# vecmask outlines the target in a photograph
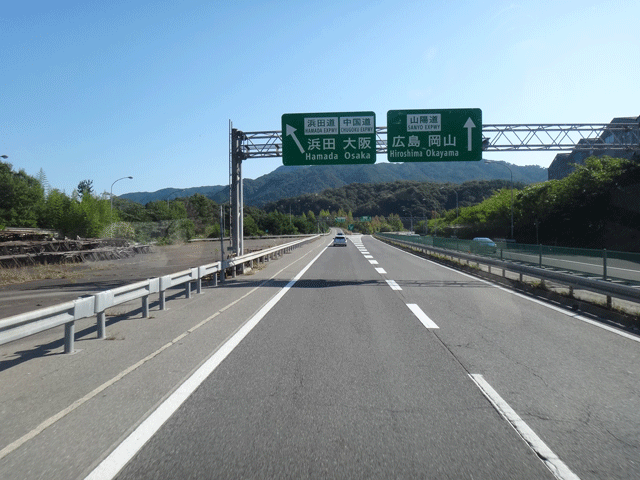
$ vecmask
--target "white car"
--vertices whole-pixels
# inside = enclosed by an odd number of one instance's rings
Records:
[[[334,238],[332,246],[342,246],[346,247],[347,245],[347,241],[345,237],[339,235]]]

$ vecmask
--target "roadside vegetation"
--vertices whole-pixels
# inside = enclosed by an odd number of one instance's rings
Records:
[[[333,226],[364,233],[411,230],[421,234],[436,234],[440,236],[510,238],[512,196],[511,183],[503,180],[476,180],[459,184],[406,181],[371,184],[354,184],[268,203],[262,208],[246,206],[244,210],[244,236],[303,234],[322,232]],[[82,180],[71,194],[49,188],[44,171],[32,178],[23,171],[14,172],[11,165],[0,161],[0,230],[5,227],[36,227],[55,230],[70,238],[122,237],[141,242],[173,243],[197,237],[220,238],[220,204],[201,194],[169,200],[155,200],[144,205],[115,197],[112,210],[108,193],[94,194],[91,180]],[[514,238],[520,243],[539,243],[562,246],[640,251],[640,201],[637,193],[640,189],[640,165],[627,160],[604,157],[590,159],[565,179],[531,184],[515,183],[513,193]],[[224,237],[229,235],[229,205],[223,203]]]
[[[514,189],[513,196],[513,214],[514,238],[519,243],[540,244],[570,247],[603,249],[638,252],[640,247],[640,164],[628,160],[605,157],[599,158],[591,157],[583,165],[579,165],[573,173],[561,180],[553,180]],[[440,235],[467,238],[486,236],[493,238],[510,238],[511,218],[511,189],[502,188],[489,198],[478,204],[460,209],[458,215],[453,208],[428,221],[429,232],[438,231]]]

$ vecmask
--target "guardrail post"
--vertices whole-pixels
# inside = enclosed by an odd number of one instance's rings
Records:
[[[159,296],[160,310],[165,310],[166,306],[166,291],[171,285],[171,276],[167,275],[167,276],[160,277],[159,282]]]
[[[539,244],[539,267],[542,268],[542,246],[543,245]]]
[[[202,294],[202,277],[206,274],[206,270],[204,267],[200,266],[197,270],[197,292],[198,294]]]
[[[110,289],[106,291],[100,292],[95,295],[95,312],[97,315],[97,339],[104,339],[106,335],[106,309],[113,306],[113,293]]]
[[[149,318],[149,297],[150,296],[146,295],[142,297],[142,302],[143,318]]]
[[[603,250],[603,280],[607,281],[607,252],[606,248],[604,249]]]
[[[75,323],[76,322],[72,321],[65,324],[64,354],[69,354],[74,352],[74,345],[75,327]]]
[[[190,299],[191,297],[191,281],[187,281],[185,284],[185,297],[186,299]]]
[[[104,339],[106,336],[106,313],[107,312],[103,311],[102,312],[98,312],[97,317],[97,338],[100,339]]]

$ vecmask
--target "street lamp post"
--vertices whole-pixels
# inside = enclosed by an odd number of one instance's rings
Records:
[[[6,159],[9,157],[6,155],[1,155],[0,157],[4,159]]]
[[[128,177],[123,177],[118,179],[112,183],[110,191],[110,218],[112,218],[113,200],[113,185],[119,181],[125,179],[133,179],[133,177],[131,176],[126,176]]]
[[[488,160],[484,160],[485,163],[494,163],[502,165],[507,168],[510,172],[511,180],[511,237],[512,241],[514,238],[514,234],[513,213],[513,203],[514,205],[513,196],[513,176],[511,168],[507,166],[504,162],[500,161]]]
[[[454,192],[456,196],[456,219],[458,219],[459,215],[459,205],[458,194],[456,190],[454,190]]]
[[[402,208],[404,214],[409,213],[410,217],[410,233],[413,233],[413,217],[412,212],[407,210],[404,208]]]
[[[458,219],[459,215],[459,203],[458,194],[456,190],[453,190],[455,194],[456,198],[456,219]],[[444,189],[446,187],[440,187],[440,190]]]

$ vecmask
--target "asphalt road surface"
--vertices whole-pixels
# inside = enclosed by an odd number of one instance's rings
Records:
[[[81,351],[75,355],[53,355],[16,361],[2,372],[0,452],[0,478],[477,478],[495,479],[586,478],[640,478],[640,337],[603,329],[570,311],[562,310],[390,247],[370,237],[349,236],[347,248],[325,248],[331,240],[324,238],[295,251],[251,276],[241,277],[190,300],[173,299],[169,309],[146,321],[123,314],[107,327],[113,342],[93,340],[88,333],[78,342]],[[33,340],[14,347],[26,351],[34,347]]]

